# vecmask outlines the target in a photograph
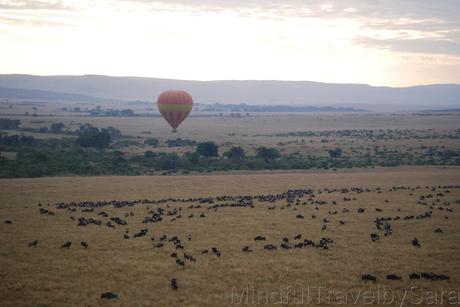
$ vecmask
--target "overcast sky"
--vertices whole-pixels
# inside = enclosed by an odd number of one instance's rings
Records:
[[[202,80],[244,79],[309,80],[314,81],[399,86],[438,83],[460,83],[460,0],[343,0],[339,1],[301,0],[199,0],[42,0],[38,1],[16,0],[0,0],[0,73],[55,74],[96,74]]]

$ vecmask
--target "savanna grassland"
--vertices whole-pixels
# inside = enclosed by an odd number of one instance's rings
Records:
[[[90,116],[83,112],[61,112],[47,104],[30,106],[1,109],[4,124],[8,126],[0,135],[0,228],[0,306],[32,305],[57,306],[81,305],[160,306],[224,306],[242,304],[331,305],[446,305],[459,302],[460,244],[460,118],[458,114],[377,114],[363,113],[331,114],[192,114],[174,135],[162,118],[155,116]],[[211,152],[198,150],[201,143],[211,143]],[[102,299],[101,295],[109,291],[117,298]],[[390,291],[385,301],[381,299],[385,290]],[[172,279],[177,281],[177,290],[173,289]]]
[[[460,123],[458,113],[442,114],[381,114],[359,113],[329,114],[325,113],[311,114],[213,114],[197,113],[184,122],[177,133],[173,133],[161,117],[149,116],[113,116],[63,115],[58,113],[51,116],[40,114],[36,116],[19,116],[6,115],[2,118],[19,124],[12,128],[4,128],[0,137],[0,162],[2,166],[1,178],[82,175],[135,175],[214,172],[218,171],[336,169],[363,167],[418,165],[460,165]],[[101,144],[83,144],[79,139],[89,130],[108,136],[108,141]],[[216,150],[207,154],[197,151],[197,144],[211,142]],[[231,154],[233,149],[238,149],[237,156]],[[72,157],[71,161],[65,157]]]
[[[67,306],[72,305],[108,305],[108,301],[100,298],[102,293],[111,292],[119,297],[109,303],[124,306],[225,306],[242,303],[274,304],[280,302],[280,292],[284,304],[354,305],[378,305],[377,297],[385,289],[395,297],[384,302],[388,305],[399,307],[405,292],[404,306],[458,303],[460,235],[459,211],[460,189],[460,169],[456,167],[398,167],[340,171],[280,172],[175,176],[101,177],[65,177],[30,179],[0,179],[1,256],[0,261],[2,306],[35,305]],[[420,279],[409,279],[409,273],[434,273]],[[377,277],[376,283],[360,280],[365,273]],[[388,274],[395,274],[403,280],[386,280]],[[176,278],[178,290],[171,289],[171,279]],[[69,249],[61,246],[67,242],[73,242]],[[371,233],[379,237],[375,242],[371,240]],[[416,237],[420,247],[411,244]],[[313,287],[324,287],[321,294]],[[80,245],[81,240],[88,244],[87,248]],[[266,239],[254,241],[258,235]]]

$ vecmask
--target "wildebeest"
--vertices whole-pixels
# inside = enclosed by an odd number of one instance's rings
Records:
[[[380,239],[380,236],[378,234],[372,233],[370,235],[372,241],[375,242]]]
[[[176,264],[181,267],[184,267],[185,266],[185,262],[180,259],[176,259]]]
[[[36,247],[38,243],[38,240],[35,240],[31,242],[27,245],[30,247]]]
[[[428,280],[434,281],[439,280],[449,280],[450,278],[450,277],[444,274],[436,274],[432,272],[423,272],[420,274],[421,278]]]
[[[217,248],[213,247],[211,249],[213,253],[214,254],[218,257],[222,256],[221,255],[221,253]]]
[[[87,248],[88,248],[88,243],[84,241],[81,241],[80,243],[82,247]]]
[[[61,245],[61,248],[65,248],[69,249],[71,247],[72,243],[71,241],[69,241],[65,242],[65,243]]]
[[[421,277],[420,275],[414,272],[415,273],[411,273],[409,276],[409,277],[411,280],[416,279],[420,279]]]
[[[388,279],[386,280],[402,280],[402,277],[395,274],[388,274],[386,278]]]
[[[171,287],[173,290],[177,290],[178,288],[178,286],[176,278],[172,278],[171,281]]]
[[[148,233],[148,230],[146,229],[141,229],[140,231],[134,234],[135,239],[136,238],[144,236]]]
[[[101,294],[101,299],[118,299],[118,295],[114,293],[110,292],[106,292]]]
[[[244,246],[246,247],[243,247],[242,251],[247,253],[252,252],[252,248],[251,250],[249,246]]]
[[[378,278],[370,274],[364,274],[363,276],[362,274],[361,280],[365,282],[370,281],[374,283],[375,283],[377,279]]]
[[[422,247],[421,246],[420,241],[416,238],[415,237],[412,241],[412,245],[418,248]]]

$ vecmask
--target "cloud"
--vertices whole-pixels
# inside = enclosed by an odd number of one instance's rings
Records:
[[[46,26],[51,27],[73,27],[74,25],[68,23],[60,22],[53,20],[40,19],[34,18],[35,19],[27,18],[22,18],[10,17],[0,16],[0,24],[5,24],[15,26],[27,26],[42,27]]]
[[[444,39],[378,39],[367,37],[360,37],[354,40],[355,43],[369,47],[389,50],[392,51],[410,53],[433,54],[447,54],[460,56],[460,41],[452,41]]]
[[[364,81],[384,84],[386,79],[406,83],[403,77],[407,67],[432,66],[440,65],[436,77],[445,80],[444,71],[460,64],[460,0],[225,0],[0,0],[0,44],[16,62],[10,65],[10,71],[43,66],[43,72],[52,70],[47,66],[53,66],[56,71],[64,72],[73,66],[78,73],[98,72],[108,74],[158,75],[167,77],[208,79],[247,78],[315,79],[336,82]],[[182,60],[181,69],[173,70],[167,65],[168,59]],[[71,55],[79,63],[68,61],[58,66],[56,59],[63,58],[62,54]],[[42,52],[43,61],[35,62],[29,56],[30,50]],[[416,73],[414,79],[435,80],[434,74],[423,76]],[[185,43],[188,52],[181,52]],[[123,57],[130,61],[119,61]],[[349,71],[354,71],[351,77]]]
[[[49,1],[45,0],[32,1],[28,0],[0,0],[0,10],[70,10],[74,7],[69,6],[60,0]]]
[[[255,0],[251,1],[233,0],[118,0],[127,3],[140,3],[148,7],[165,10],[181,10],[200,14],[209,13],[230,13],[238,16],[273,19],[308,19],[337,20],[337,26],[340,27],[340,20],[348,20],[358,25],[353,42],[363,46],[388,50],[395,52],[408,52],[432,54],[449,54],[460,55],[458,33],[460,33],[460,0],[423,0],[395,0],[391,1],[377,0],[312,0],[308,1],[300,0],[284,0],[281,5],[279,1],[267,0]]]
[[[350,13],[357,13],[363,16],[370,16],[378,18],[403,18],[401,17],[420,19],[424,19],[436,17],[442,19],[456,21],[460,15],[460,4],[458,0],[426,0],[422,1],[418,0],[395,0],[389,1],[385,0],[311,0],[307,1],[303,0],[285,0],[281,2],[272,0],[254,0],[250,1],[244,0],[117,0],[132,3],[142,3],[148,5],[183,6],[193,9],[207,10],[211,11],[228,10],[253,9],[260,10],[271,10],[282,13],[286,7],[297,10],[310,9],[320,15],[326,11],[332,14],[344,15]]]

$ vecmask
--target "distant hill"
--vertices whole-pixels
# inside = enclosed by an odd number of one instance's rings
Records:
[[[108,101],[107,99],[103,99],[79,94],[73,94],[56,92],[40,90],[20,89],[16,88],[12,88],[0,87],[0,98],[17,99],[43,100],[52,101],[58,100],[61,101],[67,101],[90,102],[94,102],[98,103]]]
[[[194,98],[194,102],[210,104],[218,103],[227,104],[278,105],[299,105],[361,107],[367,109],[385,109],[389,110],[402,109],[414,110],[419,109],[427,109],[456,108],[460,106],[460,84],[442,84],[396,88],[390,87],[375,87],[363,84],[340,84],[303,81],[196,81],[132,77],[115,77],[96,75],[70,76],[0,75],[0,86],[10,88],[39,90],[89,96],[104,99],[131,100],[141,100],[154,101],[162,91],[170,89],[181,89],[189,91]]]

